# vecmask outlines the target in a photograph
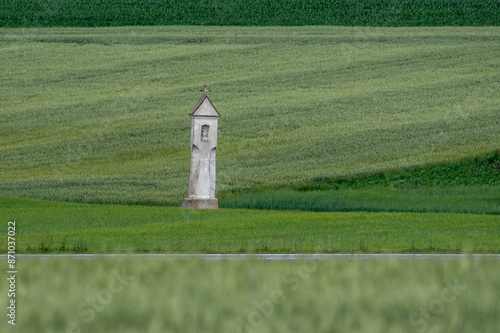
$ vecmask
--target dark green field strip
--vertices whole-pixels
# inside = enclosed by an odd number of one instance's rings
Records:
[[[227,208],[322,211],[371,211],[428,212],[468,213],[477,214],[500,214],[500,154],[496,152],[485,157],[453,163],[448,163],[422,168],[416,168],[401,172],[396,171],[366,176],[339,178],[318,177],[300,185],[293,185],[276,190],[264,189],[224,195],[219,206]]]
[[[220,201],[220,207],[227,208],[284,210],[297,210],[323,212],[343,212],[356,211],[379,212],[432,212],[455,213],[484,214],[500,214],[500,186],[451,186],[447,187],[414,188],[374,187],[359,189],[353,189],[343,188],[335,190],[294,191],[290,190],[280,190],[243,194],[233,197],[226,198]]]
[[[227,25],[250,26],[297,26],[324,25],[347,26],[491,26],[500,24],[500,3],[495,0],[425,0],[415,1],[393,0],[265,0],[261,1],[245,0],[132,0],[125,1],[73,0],[54,0],[4,0],[0,9],[0,25],[6,27],[47,27],[60,26],[83,27],[153,25]]]

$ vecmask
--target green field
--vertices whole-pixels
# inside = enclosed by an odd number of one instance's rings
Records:
[[[232,208],[290,210],[321,211],[379,211],[465,213],[474,214],[500,214],[500,156],[498,152],[487,157],[453,163],[445,163],[434,166],[412,169],[402,172],[381,173],[363,177],[333,178],[318,178],[311,181],[275,189],[257,189],[248,193],[228,195],[221,202],[221,207]]]
[[[373,28],[339,27],[221,27],[161,26],[153,27],[0,29],[0,225],[0,253],[7,253],[7,221],[16,221],[15,248],[20,253],[500,253],[500,27]],[[124,257],[87,260],[18,257],[16,287],[17,327],[0,322],[0,332],[54,333],[81,332],[264,332],[330,332],[397,333],[430,332],[497,333],[499,300],[498,259],[388,260],[349,260],[294,262],[167,260]],[[200,96],[205,81],[212,90],[209,96],[220,113],[217,158],[217,194],[221,210],[186,210],[179,208],[188,186],[190,122],[188,114]],[[61,1],[34,2],[34,11],[0,9],[1,25],[36,26],[51,25],[50,16],[64,21],[81,12]],[[80,25],[87,18],[112,26],[114,16],[96,17],[80,15]],[[459,1],[449,0],[434,12],[450,12]],[[403,2],[424,10],[438,1]],[[7,278],[0,276],[0,290],[8,290]],[[23,9],[27,1],[5,2]],[[477,13],[470,6],[458,7],[461,12]],[[5,310],[9,300],[5,294],[0,301]],[[4,19],[7,13],[17,13],[17,18]],[[469,4],[491,4],[463,0]]]
[[[75,26],[80,27],[110,26],[161,25],[286,26],[334,25],[339,26],[483,26],[500,25],[500,3],[496,0],[421,0],[417,1],[395,0],[279,0],[131,0],[123,1],[99,0],[3,0],[0,9],[0,26],[7,27]]]
[[[80,28],[0,29],[0,52],[3,56],[0,120],[0,210],[2,220],[18,222],[19,252],[97,252],[306,253],[393,252],[498,253],[499,216],[500,78],[500,28],[424,28],[250,27],[127,27],[86,29]],[[201,95],[202,82],[208,82],[212,101],[221,114],[217,160],[217,194],[221,207],[291,210],[287,212],[222,209],[217,212],[188,212],[177,208],[187,193],[190,123],[188,113]],[[350,212],[320,214],[296,210]],[[9,197],[49,200],[56,202],[16,200]],[[178,206],[174,207],[127,206],[123,204]],[[65,201],[99,205],[67,205]]]
[[[323,213],[292,211],[272,211],[221,209],[214,211],[186,210],[176,207],[165,207],[79,204],[12,199],[0,199],[0,221],[16,221],[16,252],[21,253],[500,253],[500,215],[490,215],[427,213],[371,213],[365,212]],[[0,253],[7,253],[6,226],[0,239]]]
[[[22,332],[31,333],[46,332],[117,332],[136,333],[179,332],[194,333],[202,332],[225,333],[251,332],[268,333],[309,332],[410,333],[422,332],[497,333],[499,323],[498,314],[500,285],[498,259],[396,260],[354,260],[278,262],[252,261],[210,261],[143,259],[96,259],[92,260],[52,259],[39,260],[24,258],[18,260],[17,296],[18,316],[15,328],[7,324],[5,318],[0,324],[1,332]],[[7,279],[1,278],[0,289],[7,290]],[[1,305],[6,308],[6,298],[2,298]]]
[[[190,123],[188,113],[197,101],[204,82],[213,90],[210,97],[221,114],[217,160],[217,196],[222,199],[257,191],[299,187],[325,179],[332,181],[415,169],[491,156],[500,146],[500,59],[500,28],[357,28],[335,27],[127,27],[86,29],[80,28],[0,29],[0,52],[2,59],[0,126],[0,196],[72,202],[171,205],[178,206],[187,193]],[[497,200],[498,181],[493,181],[485,191],[484,200]],[[472,189],[471,195],[483,190]]]

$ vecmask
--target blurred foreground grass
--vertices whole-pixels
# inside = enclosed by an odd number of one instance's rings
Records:
[[[220,261],[141,259],[136,258],[77,260],[67,258],[47,259],[19,258],[16,301],[18,314],[15,327],[10,327],[4,319],[1,324],[1,332],[23,332],[27,333],[52,332],[122,332],[126,333],[205,332],[223,333],[244,332],[278,333],[283,332],[325,332],[408,333],[413,332],[496,333],[499,324],[498,311],[500,307],[500,267],[497,259],[387,260],[356,260],[269,262],[248,260]],[[6,279],[0,279],[0,290],[6,290]],[[7,298],[3,297],[0,303],[5,310]]]

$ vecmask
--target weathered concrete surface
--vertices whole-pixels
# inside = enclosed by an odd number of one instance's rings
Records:
[[[215,160],[216,156],[217,139],[218,119],[220,115],[205,94],[198,102],[190,113],[191,119],[191,139],[190,143],[191,151],[190,174],[189,180],[188,197],[184,199],[183,208],[208,209],[218,209],[218,202],[215,198],[216,168]]]
[[[188,197],[183,200],[183,202],[182,207],[186,209],[218,209],[218,199],[214,198],[201,199]]]

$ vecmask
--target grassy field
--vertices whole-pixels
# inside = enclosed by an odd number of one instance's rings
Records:
[[[272,211],[221,209],[217,211],[186,210],[175,207],[165,207],[79,204],[36,201],[0,198],[0,221],[16,221],[16,247],[18,253],[247,253],[500,253],[500,215],[488,215],[420,213],[370,213],[366,212],[322,213],[291,211]],[[0,234],[0,252],[7,253],[6,227]]]
[[[76,1],[72,0],[3,0],[0,9],[0,26],[18,27],[63,26],[81,27],[98,26],[167,25],[209,25],[272,26],[334,25],[349,26],[481,26],[500,25],[500,3],[495,0],[422,0],[416,1],[394,0],[332,0],[328,1],[320,0],[133,0],[122,1],[98,0]]]
[[[0,225],[0,252],[7,252],[6,222],[16,221],[16,253],[500,253],[499,177],[500,117],[500,28],[487,28],[205,27],[161,27],[0,29]],[[499,300],[498,260],[352,261],[296,262],[105,259],[86,260],[18,258],[16,287],[17,327],[1,322],[1,332],[170,332],[380,332],[399,333],[422,332],[497,333]],[[217,193],[222,207],[241,206],[290,210],[220,209],[216,211],[184,210],[178,207],[187,192],[190,120],[187,114],[198,100],[204,81],[213,91],[209,96],[221,114],[217,158]],[[57,2],[48,1],[39,23]],[[347,210],[351,212],[306,212],[297,210]],[[0,290],[8,290],[7,279],[1,277]],[[5,295],[0,304],[6,309],[8,300]]]
[[[500,214],[500,155],[498,152],[485,158],[464,161],[456,163],[444,163],[436,166],[412,169],[402,172],[386,173],[341,179],[329,178],[320,178],[301,184],[281,188],[260,190],[256,188],[253,192],[225,196],[221,202],[221,207],[231,208],[293,210],[318,211],[391,211],[414,212],[441,212],[483,214]]]
[[[178,205],[187,193],[190,119],[187,114],[198,100],[204,81],[212,90],[210,97],[221,114],[217,160],[217,196],[223,198],[256,190],[294,188],[323,179],[336,180],[457,162],[487,156],[500,148],[500,89],[500,28],[462,28],[230,27],[127,27],[87,29],[77,28],[0,29],[0,52],[2,59],[0,126],[0,196],[48,200],[99,203]],[[482,198],[496,200],[494,183]],[[472,189],[472,195],[484,189]]]
[[[470,186],[468,187],[434,188],[405,189],[386,187],[375,187],[364,189],[346,189],[302,192],[290,190],[282,190],[243,194],[221,201],[220,207],[231,208],[262,209],[297,210],[323,212],[345,211],[402,212],[429,212],[483,214],[500,214],[500,196],[499,187],[485,186]]]
[[[42,327],[44,332],[123,332],[127,333],[190,332],[235,333],[239,332],[272,333],[306,332],[415,333],[420,332],[497,333],[499,321],[498,315],[500,282],[498,261],[473,259],[457,260],[344,260],[311,262],[215,261],[140,259],[103,259],[87,260],[53,259],[39,260],[24,258],[18,260],[17,300],[18,316],[15,328],[7,324],[5,318],[0,324],[1,332],[39,333]],[[7,290],[7,279],[1,278],[0,289]],[[6,308],[6,298],[2,298],[1,305]]]

